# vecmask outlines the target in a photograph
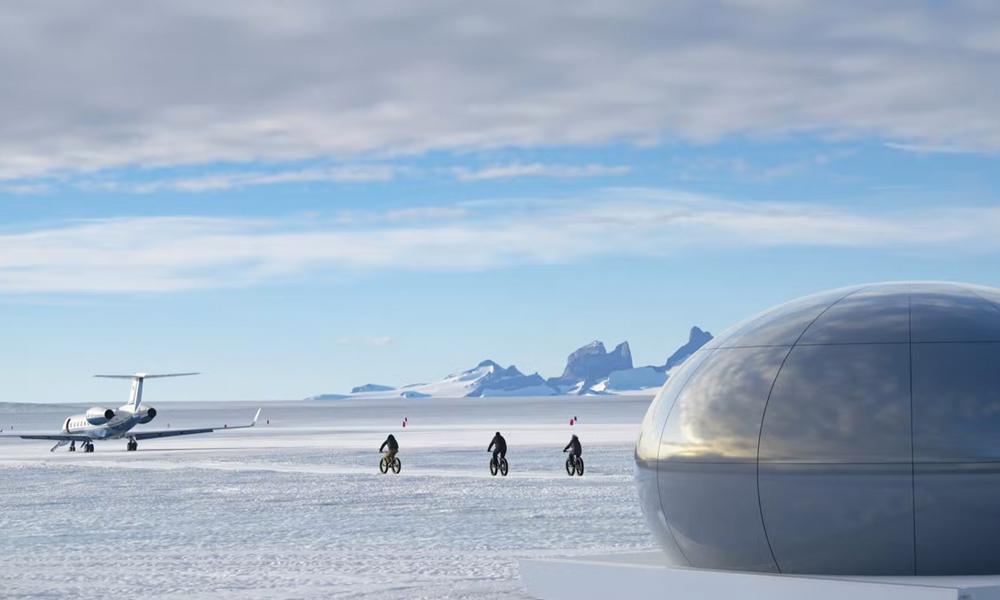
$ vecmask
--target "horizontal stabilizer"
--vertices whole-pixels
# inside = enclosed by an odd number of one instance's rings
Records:
[[[187,373],[161,374],[154,374],[138,373],[130,375],[93,375],[97,378],[131,379],[162,378],[171,377],[191,376],[201,374],[197,372],[189,372]]]

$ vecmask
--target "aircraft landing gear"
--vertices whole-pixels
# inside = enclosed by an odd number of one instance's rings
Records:
[[[127,451],[136,451],[138,446],[138,445],[137,441],[133,438],[129,438],[129,440],[127,443]]]
[[[94,446],[92,442],[84,442],[84,444],[83,451],[86,453],[90,453],[94,452]]]
[[[76,451],[75,442],[76,441],[71,441],[68,450],[70,452],[74,452]]]

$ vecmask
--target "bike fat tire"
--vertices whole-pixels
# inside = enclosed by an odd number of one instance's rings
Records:
[[[401,462],[399,458],[395,456],[393,462],[391,466],[394,474],[399,474],[401,469]]]
[[[509,468],[508,463],[505,458],[500,459],[499,469],[501,476],[507,476]]]
[[[499,468],[498,462],[494,459],[491,459],[490,464],[490,472],[492,476],[496,476],[498,472]]]
[[[386,457],[382,457],[380,461],[380,465],[379,466],[381,473],[386,474],[388,470],[389,466]]]
[[[576,471],[578,476],[583,476],[585,467],[584,464],[582,457],[581,457],[577,459]]]
[[[576,467],[575,462],[573,462],[572,457],[567,459],[565,464],[567,475],[571,476],[575,475],[576,471]]]

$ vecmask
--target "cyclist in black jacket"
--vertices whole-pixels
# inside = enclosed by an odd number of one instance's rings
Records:
[[[387,447],[389,451],[385,455],[390,464],[399,450],[399,445],[395,438],[391,433],[380,447],[379,452],[383,452]]]
[[[564,452],[570,451],[570,457],[580,457],[582,454],[582,447],[581,443],[576,435],[574,433],[570,441],[564,449]]]
[[[505,439],[501,436],[500,432],[497,431],[487,450],[493,452],[493,460],[499,462],[498,458],[505,458],[507,447]]]

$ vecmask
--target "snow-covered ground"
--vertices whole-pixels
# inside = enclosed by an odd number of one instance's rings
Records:
[[[642,521],[632,482],[632,445],[650,397],[561,397],[363,400],[265,403],[258,428],[142,442],[138,453],[125,453],[123,441],[97,443],[94,454],[49,452],[50,443],[0,440],[0,593],[1,597],[106,598],[525,598],[517,574],[517,558],[651,548],[654,544]],[[245,423],[258,405],[239,403],[160,403],[152,428]],[[72,408],[0,406],[0,428],[10,431],[56,429]],[[489,477],[486,445],[498,428],[509,442],[510,477]],[[588,473],[582,478],[569,478],[563,469],[562,447],[574,431],[582,438]],[[390,431],[400,440],[403,471],[397,476],[377,473],[378,447]]]

